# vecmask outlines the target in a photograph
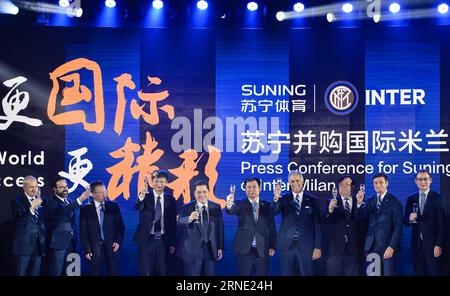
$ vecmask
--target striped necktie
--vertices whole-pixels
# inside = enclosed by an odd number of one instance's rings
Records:
[[[377,203],[376,205],[377,213],[379,213],[381,206],[382,202],[381,197],[380,195],[377,195]]]
[[[350,202],[349,203],[350,198],[344,198],[345,200],[344,208],[346,217],[348,219],[352,218],[351,217],[351,215]]]
[[[295,200],[295,207],[297,216],[301,215],[300,214],[301,205],[300,196],[298,195],[296,195]]]
[[[34,210],[34,215],[32,216],[33,220],[33,221],[37,226],[39,222],[39,207],[36,207]],[[31,201],[33,201],[37,198],[32,198]]]

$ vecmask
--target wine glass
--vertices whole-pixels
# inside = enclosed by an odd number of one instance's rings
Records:
[[[418,203],[413,203],[412,208],[412,212],[416,214],[418,214],[419,210],[419,206]],[[415,218],[415,220],[410,223],[418,223],[416,220]]]
[[[149,193],[149,189],[148,191],[149,186],[148,179],[146,175],[144,178],[144,193],[147,194]]]
[[[365,184],[360,184],[360,191],[365,192]]]
[[[332,194],[333,198],[336,202],[336,208],[337,206],[338,208],[337,203],[338,190],[336,186],[334,186],[332,190]]]
[[[199,216],[200,218],[200,211],[197,201],[195,204],[195,212],[196,210],[199,214]],[[198,224],[199,222],[200,224],[199,218],[196,219],[195,218],[194,223]]]

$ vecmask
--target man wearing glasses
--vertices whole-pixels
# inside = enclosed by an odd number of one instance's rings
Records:
[[[146,187],[140,192],[136,203],[136,207],[139,211],[139,222],[134,236],[134,240],[138,245],[140,275],[147,276],[154,275],[158,275],[162,276],[167,274],[168,257],[166,253],[174,254],[175,250],[176,230],[176,206],[174,197],[164,191],[167,184],[168,176],[168,172],[164,170],[158,170],[152,174],[153,189],[148,191]]]
[[[93,198],[92,202],[81,208],[80,213],[80,240],[84,251],[85,257],[89,262],[91,266],[91,275],[100,275],[103,266],[106,264],[109,275],[118,275],[119,271],[119,251],[124,235],[124,225],[119,206],[114,202],[107,200],[107,192],[104,184],[101,180],[90,183],[90,188]]]
[[[445,230],[445,215],[442,196],[438,193],[429,189],[433,179],[426,170],[422,170],[417,173],[415,181],[419,191],[407,198],[407,204],[405,210],[405,216],[404,218],[406,226],[412,226],[412,233],[411,240],[413,265],[416,274],[422,276],[431,275],[433,276],[440,275],[439,261],[441,257],[444,240]]]
[[[49,239],[50,255],[49,275],[55,276],[59,276],[63,274],[63,268],[68,254],[76,251],[76,241],[77,239],[75,223],[75,210],[79,208],[84,201],[90,196],[90,190],[87,189],[81,196],[74,200],[69,199],[67,181],[63,178],[58,176],[51,183],[54,192],[54,196],[48,200],[47,207],[47,227],[50,235]]]

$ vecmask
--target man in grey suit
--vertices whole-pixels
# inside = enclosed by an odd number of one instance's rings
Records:
[[[202,180],[195,183],[194,195],[196,199],[183,207],[177,224],[185,226],[176,252],[177,256],[183,259],[185,275],[192,276],[198,276],[202,274],[202,268],[204,271],[203,275],[211,276],[215,276],[215,268],[216,262],[222,258],[222,254],[224,241],[224,228],[221,205],[208,200],[209,192],[208,183]]]
[[[254,268],[255,275],[267,275],[268,271],[268,256],[273,256],[275,252],[276,231],[274,218],[270,206],[269,202],[261,200],[259,196],[261,183],[260,178],[247,178],[244,183],[247,198],[234,203],[234,193],[230,194],[227,198],[226,214],[237,215],[238,219],[238,227],[233,244],[233,250],[237,255],[237,267],[239,275],[251,275]]]

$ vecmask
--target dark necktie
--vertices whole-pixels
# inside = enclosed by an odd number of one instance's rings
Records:
[[[301,215],[300,214],[301,207],[300,200],[300,196],[298,195],[296,195],[295,200],[295,208],[297,216]]]
[[[381,195],[378,195],[377,198],[377,202],[376,206],[377,214],[379,213],[381,206],[382,202],[381,197]]]
[[[209,240],[209,226],[208,215],[207,211],[206,206],[203,206],[202,209],[202,238],[205,243],[207,243]]]
[[[161,232],[161,220],[162,212],[161,201],[161,197],[159,196],[158,195],[155,207],[154,226],[154,233],[157,234],[157,233],[160,234]]]
[[[63,201],[66,206],[68,206],[70,204],[67,198],[63,198],[65,199]]]
[[[32,216],[33,220],[33,221],[37,226],[39,223],[39,207],[36,207],[34,210],[34,215]],[[35,199],[36,198],[32,198],[31,201],[34,201]]]
[[[349,203],[350,198],[345,198],[345,203],[344,207],[346,218],[349,219],[351,218],[351,215],[350,202]]]
[[[99,207],[100,217],[100,224],[101,236],[101,240],[103,241],[105,240],[103,226],[104,222],[105,208],[103,202],[102,205],[101,203]]]

